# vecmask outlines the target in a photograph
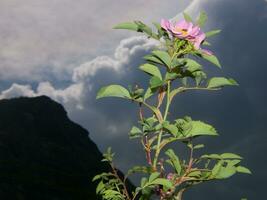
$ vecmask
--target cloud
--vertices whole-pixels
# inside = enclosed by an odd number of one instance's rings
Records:
[[[11,87],[1,92],[0,99],[5,99],[21,96],[26,96],[31,97],[35,96],[35,92],[32,90],[31,85],[21,85],[14,83]]]
[[[2,91],[0,95],[0,99],[7,98],[11,98],[21,96],[31,96],[46,95],[59,102],[65,105],[66,108],[70,111],[76,108],[83,109],[84,107],[83,103],[90,100],[90,93],[94,90],[96,90],[94,82],[97,78],[96,74],[101,70],[110,70],[112,74],[110,77],[115,77],[116,75],[120,75],[126,72],[128,67],[136,63],[134,58],[144,54],[160,44],[155,40],[149,40],[143,36],[136,36],[128,38],[121,40],[121,41],[115,50],[113,56],[99,56],[95,58],[90,61],[84,63],[74,69],[72,74],[69,79],[73,81],[66,88],[60,89],[56,88],[49,82],[40,82],[34,91],[31,85],[25,85],[13,83],[10,88]]]
[[[27,3],[23,3],[19,0],[0,0],[0,42],[1,46],[0,55],[0,80],[20,80],[29,79],[32,81],[44,81],[48,79],[67,80],[73,68],[80,64],[86,62],[87,58],[92,58],[98,55],[108,54],[112,53],[114,45],[120,41],[122,35],[127,33],[123,31],[119,32],[112,31],[112,27],[119,22],[136,20],[136,18],[149,21],[164,15],[179,12],[186,4],[187,0],[170,0],[170,4],[178,6],[171,7],[163,1],[154,1],[150,0],[145,3],[141,0],[132,1],[118,0],[111,1],[105,0],[100,1],[96,0],[80,0],[79,2],[70,0],[45,1],[41,0],[27,0]],[[148,8],[155,12],[147,12]]]
[[[127,103],[121,103],[119,109],[115,106],[109,107],[117,100],[109,99],[111,103],[106,104],[101,101],[95,102],[96,93],[100,86],[117,82],[124,84],[134,83],[137,76],[140,76],[143,80],[143,76],[137,75],[137,68],[139,64],[143,62],[141,58],[160,44],[154,40],[149,40],[145,37],[141,36],[135,36],[121,40],[119,44],[116,48],[112,56],[99,56],[76,67],[70,77],[70,82],[68,86],[64,88],[58,88],[49,82],[40,82],[35,89],[30,85],[14,84],[9,88],[1,91],[0,98],[10,98],[20,96],[31,96],[46,95],[63,104],[72,119],[92,131],[91,138],[98,144],[101,149],[105,149],[107,145],[113,146],[115,150],[120,150],[116,147],[125,148],[130,144],[127,132],[133,121],[132,115],[125,116],[125,112],[129,112],[133,113],[133,107],[129,107]],[[128,166],[128,156],[125,152],[119,158],[120,167],[125,170]],[[122,141],[123,145],[113,145],[116,139]],[[141,151],[137,147],[132,147],[133,151]]]
[[[23,96],[32,97],[37,96],[44,95],[48,96],[57,101],[60,102],[69,108],[75,107],[79,109],[82,109],[82,105],[80,101],[81,96],[82,98],[83,84],[81,83],[77,84],[73,84],[68,87],[64,89],[56,89],[48,82],[40,82],[38,86],[35,92],[35,89],[34,91],[31,85],[22,85],[14,83],[11,86],[11,87],[1,92],[0,97],[0,99],[6,99]]]
[[[121,40],[121,41],[116,49],[113,57],[105,56],[99,56],[92,60],[83,64],[78,67],[75,68],[73,72],[72,79],[74,82],[85,81],[83,80],[88,79],[91,77],[95,76],[96,72],[102,69],[109,69],[113,70],[117,73],[123,73],[127,67],[132,62],[132,58],[136,56],[134,55],[139,55],[140,52],[147,52],[149,51],[159,44],[156,40],[149,40],[145,37],[141,36],[137,36]]]

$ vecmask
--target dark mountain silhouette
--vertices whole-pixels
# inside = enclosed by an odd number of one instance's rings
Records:
[[[95,195],[95,183],[91,182],[92,177],[101,172],[109,170],[108,166],[101,162],[102,155],[95,144],[89,139],[87,131],[83,128],[69,119],[66,112],[62,106],[44,95],[39,97],[29,98],[24,97],[6,100],[0,100],[0,199],[7,200],[32,200],[92,200],[97,199]]]

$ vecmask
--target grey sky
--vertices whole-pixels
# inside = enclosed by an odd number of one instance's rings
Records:
[[[97,55],[110,52],[115,44],[114,41],[118,42],[123,34],[113,34],[112,29],[113,25],[122,21],[138,19],[148,21],[155,20],[159,20],[160,16],[171,17],[171,14],[181,11],[185,6],[185,0],[171,0],[166,3],[164,1],[142,0],[83,0],[76,1],[68,0],[52,0],[48,1],[40,0],[28,0],[24,1],[16,0],[1,0],[0,5],[0,42],[2,47],[0,52],[1,66],[0,64],[1,79],[22,79],[29,78],[34,81],[49,78],[48,76],[54,76],[58,79],[67,79],[67,75],[71,73],[71,69],[84,62],[89,59],[91,59]]]
[[[23,95],[31,96],[45,94],[64,104],[68,111],[71,118],[85,127],[90,131],[90,136],[102,150],[111,145],[117,153],[117,164],[124,170],[129,166],[143,159],[140,147],[135,145],[136,141],[129,141],[127,133],[137,118],[134,104],[117,99],[107,99],[95,102],[96,91],[103,85],[114,83],[120,83],[126,86],[140,81],[144,84],[145,75],[138,72],[137,67],[141,62],[140,58],[151,50],[155,44],[136,34],[123,31],[117,31],[110,29],[115,23],[137,19],[141,19],[147,22],[160,20],[162,18],[171,18],[184,9],[190,2],[174,0],[164,1],[89,0],[72,1],[66,0],[56,0],[52,1],[30,0],[22,2],[17,0],[1,0],[0,5],[0,40],[1,44],[0,55],[0,81],[6,86],[0,97],[2,98]],[[212,74],[223,75],[233,77],[239,82],[240,86],[235,88],[226,88],[219,92],[211,93],[190,93],[183,95],[175,101],[173,117],[190,115],[194,118],[209,122],[217,128],[221,136],[217,138],[207,140],[207,152],[233,151],[239,153],[245,157],[245,163],[253,170],[253,176],[245,176],[239,175],[225,182],[204,185],[188,193],[186,199],[207,199],[207,194],[209,199],[240,199],[243,195],[251,199],[263,199],[265,183],[267,176],[265,169],[267,145],[266,127],[267,113],[267,95],[265,91],[267,67],[266,47],[267,23],[267,2],[263,0],[195,0],[186,10],[194,15],[203,9],[207,12],[210,20],[207,28],[219,28],[223,30],[221,34],[212,40],[213,45],[211,48],[219,57],[223,66],[222,71],[210,66],[205,66]]]

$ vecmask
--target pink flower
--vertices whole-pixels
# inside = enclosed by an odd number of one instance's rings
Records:
[[[192,22],[187,22],[186,20],[182,20],[178,22],[174,23],[171,23],[169,20],[163,19],[161,21],[161,27],[172,34],[173,36],[178,38],[187,40],[191,42],[194,46],[195,49],[197,50],[201,49],[200,47],[201,43],[205,40],[206,36],[204,32],[202,32],[199,26],[195,25],[194,26]],[[203,50],[203,52],[209,54],[213,54],[209,51]]]
[[[168,181],[169,180],[172,180],[174,176],[174,174],[173,173],[169,173],[167,176]]]
[[[169,20],[162,19],[161,22],[161,27],[166,30],[169,31],[170,30],[170,26],[171,24]]]

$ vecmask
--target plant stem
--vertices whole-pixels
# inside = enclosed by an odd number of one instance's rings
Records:
[[[176,197],[175,195],[175,200],[182,200],[182,196],[184,191],[186,190],[184,189],[183,189],[179,191],[177,195]]]
[[[160,153],[161,148],[160,147],[161,141],[163,130],[161,129],[158,136],[157,146],[156,150],[153,164],[153,168],[156,169],[156,168],[158,157]],[[168,81],[167,86],[167,99],[165,111],[163,121],[165,121],[167,117],[169,109],[170,103],[170,81]]]
[[[121,183],[123,187],[123,192],[127,200],[131,200],[130,196],[127,189],[125,181],[126,181],[126,179],[123,181],[118,174],[116,169],[113,163],[111,161],[110,165],[112,169],[114,175]]]
[[[161,140],[163,130],[161,129],[159,134],[158,137],[157,146],[154,159],[153,164],[153,168],[156,169],[157,162],[160,151],[160,147],[159,149]]]
[[[167,86],[167,100],[165,112],[164,116],[163,120],[164,118],[164,122],[166,119],[168,114],[170,103],[170,81],[168,81]]]

